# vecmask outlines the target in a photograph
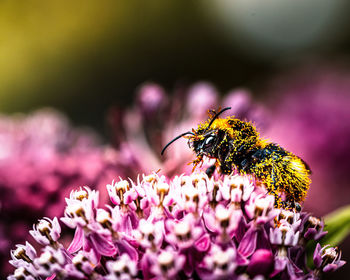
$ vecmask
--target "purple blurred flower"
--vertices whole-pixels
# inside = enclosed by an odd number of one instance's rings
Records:
[[[236,251],[232,246],[226,249],[220,248],[222,247],[215,245],[212,245],[210,250],[203,260],[203,266],[206,270],[200,274],[202,279],[230,279],[236,276],[234,272],[237,266],[236,257]]]
[[[43,251],[39,257],[34,260],[34,262],[35,272],[39,275],[37,276],[45,277],[49,277],[55,274],[57,279],[58,278],[63,278],[67,276],[67,275],[61,268],[69,259],[64,250],[60,249],[54,249],[53,247],[47,246],[45,247],[44,247]]]
[[[136,182],[121,179],[107,186],[112,204],[99,209],[98,199],[99,193],[86,187],[73,190],[68,198],[64,215],[60,220],[75,230],[75,235],[69,246],[64,246],[61,241],[59,219],[41,219],[31,232],[38,243],[43,246],[40,254],[27,242],[11,252],[11,264],[17,268],[8,278],[12,280],[22,276],[26,279],[54,279],[99,279],[103,280],[122,279],[263,279],[271,277],[286,279],[319,279],[324,272],[334,271],[345,263],[337,249],[317,246],[314,255],[315,269],[308,267],[305,261],[305,248],[309,241],[317,238],[322,230],[318,230],[314,233],[307,233],[312,226],[306,222],[311,215],[274,208],[274,197],[266,194],[266,190],[250,176],[224,175],[220,178],[213,177],[209,178],[204,172],[178,176],[172,179],[154,173],[147,176],[139,176]],[[215,197],[215,203],[210,203],[209,197]],[[239,189],[242,194],[236,195],[235,189]],[[216,193],[226,194],[218,196],[213,194],[214,188]],[[299,243],[300,237],[305,236],[304,241]],[[141,200],[147,201],[141,207]],[[229,194],[234,194],[233,200]]]
[[[71,261],[67,264],[61,266],[61,271],[67,271],[67,277],[62,278],[65,279],[72,279],[70,278],[77,279],[75,278],[82,279],[86,279],[90,278],[94,279],[98,279],[97,273],[94,272],[94,266],[89,258],[87,253],[81,251],[76,254],[77,255],[72,256]]]
[[[35,276],[31,274],[31,272],[26,269],[28,268],[24,267],[18,267],[20,268],[16,268],[16,269],[12,275],[8,276],[7,280],[16,280],[20,279],[31,280],[36,280]]]
[[[0,266],[6,271],[5,262],[8,258],[8,250],[17,242],[26,238],[28,232],[22,229],[28,227],[38,217],[44,216],[48,218],[35,226],[31,233],[35,239],[41,243],[56,241],[58,230],[56,221],[49,219],[62,214],[64,207],[64,198],[69,192],[71,187],[88,184],[98,187],[105,186],[106,180],[110,180],[118,174],[122,174],[115,164],[114,151],[100,144],[95,134],[91,131],[71,127],[65,116],[51,109],[43,109],[28,115],[0,116],[0,244]]]
[[[304,207],[316,215],[323,215],[343,205],[349,204],[350,191],[348,179],[350,152],[348,145],[350,141],[350,112],[349,108],[350,102],[350,69],[341,63],[315,63],[305,67],[297,69],[273,80],[268,88],[268,93],[273,98],[271,103],[271,120],[266,135],[287,149],[303,158],[310,165],[312,172],[311,178],[313,185],[308,194]]]
[[[176,278],[180,271],[183,269],[185,261],[185,256],[181,254],[177,251],[172,248],[173,247],[168,246],[165,250],[160,250],[152,263],[153,263],[151,267],[151,272],[155,275],[156,279],[170,279],[175,277]]]
[[[138,227],[138,231],[135,231],[134,234],[135,237],[137,242],[145,249],[149,248],[154,251],[155,250],[160,248],[163,242],[164,236],[164,226],[163,221],[159,221],[155,223],[148,221],[144,219],[140,219]]]
[[[109,273],[106,277],[103,278],[106,280],[128,280],[135,279],[135,278],[137,274],[137,264],[134,260],[130,259],[129,255],[127,254],[123,254],[115,261],[109,261],[106,263],[106,267]]]

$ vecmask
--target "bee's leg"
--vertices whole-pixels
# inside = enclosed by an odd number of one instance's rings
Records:
[[[216,169],[215,163],[214,165],[212,165],[206,169],[206,173],[210,179],[212,177]]]
[[[224,164],[220,166],[220,170],[222,174],[227,174],[227,175],[232,173],[232,164],[230,163],[226,164],[228,163],[224,163]]]
[[[234,151],[233,142],[231,141],[229,141],[228,146],[228,150],[226,149],[224,153],[223,155],[222,153],[222,160],[223,164],[222,165],[222,169],[223,173],[227,174],[231,174],[232,173],[234,168],[235,168],[233,163],[232,160],[232,154]]]
[[[229,159],[230,151],[231,150],[223,149],[218,153],[218,160],[220,168],[220,172],[223,174],[231,174],[232,172],[233,167],[232,166],[232,161]]]
[[[203,156],[199,155],[200,156],[196,156],[198,157],[193,161],[192,161],[193,166],[192,171],[193,173],[194,171],[198,165],[198,164],[202,162]],[[190,165],[191,163],[191,162],[189,163]]]

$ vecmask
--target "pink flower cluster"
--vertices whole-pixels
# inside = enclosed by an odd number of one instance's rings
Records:
[[[0,274],[1,279],[10,268],[7,263],[9,249],[22,240],[27,239],[28,232],[26,230],[38,217],[46,216],[51,218],[62,214],[64,207],[64,199],[69,193],[71,188],[80,185],[88,185],[98,189],[104,188],[107,182],[118,176],[135,178],[139,173],[148,173],[160,168],[168,176],[185,173],[190,175],[192,167],[186,164],[194,158],[185,141],[179,141],[172,146],[162,158],[159,153],[168,141],[178,134],[190,129],[206,118],[208,109],[230,106],[236,116],[260,122],[263,108],[253,103],[250,94],[246,90],[240,89],[230,92],[225,98],[221,99],[215,87],[208,83],[200,82],[185,90],[179,91],[176,98],[171,99],[159,85],[147,83],[139,88],[133,107],[122,112],[114,111],[110,114],[111,132],[114,136],[114,148],[101,144],[94,133],[72,126],[64,115],[52,109],[43,109],[27,115],[0,116],[0,264],[3,268]],[[104,192],[100,192],[100,201],[107,201],[108,195]]]
[[[276,277],[280,279],[318,279],[325,272],[333,271],[345,264],[337,248],[316,246],[314,253],[314,267],[307,267],[305,248],[311,240],[318,240],[327,233],[323,231],[323,222],[307,213],[296,213],[274,207],[274,197],[266,194],[266,190],[250,177],[235,175],[209,178],[205,173],[194,173],[188,176],[176,176],[171,180],[153,173],[147,176],[139,176],[136,182],[120,179],[106,186],[112,204],[102,208],[98,206],[99,192],[86,187],[72,191],[66,202],[65,214],[59,220],[76,232],[69,246],[64,246],[60,240],[61,227],[57,218],[51,219],[46,218],[39,220],[30,233],[37,242],[43,246],[41,252],[37,252],[31,244],[19,245],[11,253],[11,264],[17,268],[8,279],[78,279],[249,279],[264,279],[270,277]]]
[[[6,267],[9,249],[21,240],[28,238],[27,228],[40,216],[54,217],[63,213],[64,207],[64,197],[68,195],[72,187],[84,184],[104,187],[109,180],[120,173],[114,164],[114,159],[110,160],[110,151],[100,144],[95,134],[90,131],[72,127],[65,116],[52,109],[43,109],[27,115],[0,116],[0,248],[0,264],[1,268],[0,279],[8,271]]]

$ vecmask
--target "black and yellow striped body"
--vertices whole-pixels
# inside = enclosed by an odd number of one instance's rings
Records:
[[[203,156],[207,156],[211,158],[216,158],[216,164],[222,174],[230,174],[237,171],[242,174],[252,174],[264,184],[269,193],[273,194],[276,199],[276,206],[281,207],[293,207],[304,200],[311,182],[309,178],[310,171],[304,161],[295,155],[285,150],[277,144],[270,143],[260,137],[255,127],[252,123],[239,120],[232,117],[224,119],[217,118],[211,122],[209,121],[199,125],[198,130],[193,130],[195,135],[188,137],[190,146],[197,154],[197,159],[193,162],[196,164],[202,160]]]

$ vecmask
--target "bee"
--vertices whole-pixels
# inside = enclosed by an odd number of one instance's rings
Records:
[[[251,122],[243,121],[232,116],[225,118],[219,118],[220,114],[232,108],[228,107],[218,112],[211,111],[209,119],[206,122],[199,124],[197,129],[183,133],[172,140],[164,147],[161,153],[162,155],[170,144],[182,137],[187,138],[189,147],[194,151],[197,157],[193,162],[194,168],[203,161],[204,156],[209,158],[216,159],[215,164],[206,171],[209,176],[217,169],[222,174],[230,174],[237,173],[254,175],[257,180],[264,184],[269,194],[275,195],[275,203],[277,207],[290,208],[300,211],[300,204],[305,198],[311,182],[309,176],[311,172],[307,164],[300,158],[276,144],[261,138],[256,128]]]

